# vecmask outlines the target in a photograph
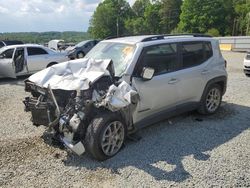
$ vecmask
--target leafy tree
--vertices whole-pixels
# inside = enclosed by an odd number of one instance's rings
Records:
[[[132,7],[132,12],[133,10],[134,15],[136,15],[136,17],[143,17],[144,15],[144,13],[146,9],[146,7],[150,5],[151,4],[150,0],[136,0]]]
[[[128,34],[133,35],[146,34],[148,32],[147,29],[147,28],[145,24],[145,19],[143,17],[140,17],[136,18],[132,18],[125,21],[125,27],[127,31]]]
[[[20,40],[26,43],[31,43],[44,44],[53,39],[62,39],[66,42],[70,42],[77,43],[84,40],[90,39],[90,36],[85,32],[78,32],[70,31],[68,32],[30,32],[10,33],[0,33],[0,40]]]
[[[162,32],[165,33],[169,33],[174,29],[176,28],[180,20],[179,19],[181,11],[181,6],[183,1],[181,0],[162,0],[162,2],[160,10],[161,22],[160,22],[162,26]]]
[[[234,16],[235,16],[233,20],[233,33],[234,35],[241,34],[239,35],[249,34],[249,29],[250,19],[249,15],[250,9],[250,1],[248,0],[234,0],[233,3],[234,10],[235,12]]]
[[[133,13],[133,17],[129,18],[131,19],[126,20],[125,26],[129,34],[137,35],[140,34],[153,34],[160,33],[161,28],[160,21],[161,21],[160,17],[159,12],[161,5],[160,3],[155,1],[156,2],[151,3],[150,0],[136,0],[133,6],[132,7]]]
[[[218,30],[220,34],[224,35],[226,32],[226,27],[230,24],[226,22],[226,18],[228,14],[224,5],[224,0],[185,0],[183,3],[182,8],[182,12],[180,18],[180,22],[178,26],[181,30],[185,32],[197,33],[206,33],[209,29],[214,28]]]
[[[90,21],[89,32],[93,37],[98,38],[104,38],[109,36],[124,35],[125,33],[125,20],[131,16],[131,8],[128,2],[124,0],[105,0],[99,4],[92,17]]]
[[[125,21],[125,27],[127,31],[128,34],[133,35],[145,34],[149,31],[148,30],[145,24],[145,19],[144,15],[147,5],[148,7],[151,3],[150,0],[136,0],[132,7],[132,17],[130,18]]]
[[[161,24],[160,26],[161,19],[159,13],[161,6],[161,4],[157,2],[152,4],[151,4],[147,6],[145,11],[144,14],[145,20],[145,24],[149,33],[147,34],[157,34],[161,32]]]
[[[210,35],[214,37],[219,37],[220,35],[219,31],[217,29],[213,28],[211,29],[209,29],[206,34]]]

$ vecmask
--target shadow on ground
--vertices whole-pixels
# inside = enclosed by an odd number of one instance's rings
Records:
[[[24,80],[28,78],[30,76],[20,76],[15,79],[16,78],[0,78],[0,86],[3,85],[9,85],[7,84],[11,85],[15,85],[24,86]]]
[[[184,181],[191,176],[189,172],[185,170],[182,161],[186,156],[192,155],[195,159],[205,161],[210,158],[209,152],[232,139],[250,127],[248,123],[250,120],[250,107],[242,106],[228,103],[224,103],[216,115],[208,116],[201,116],[194,112],[182,115],[150,127],[143,129],[139,133],[142,138],[141,140],[137,142],[127,141],[125,146],[122,151],[112,158],[103,162],[99,162],[92,160],[88,154],[86,154],[80,157],[68,152],[67,159],[63,161],[66,166],[72,166],[94,170],[98,168],[102,168],[111,169],[112,172],[119,174],[119,169],[130,166],[145,171],[157,180],[166,180],[178,182]],[[168,170],[164,170],[157,167],[157,163],[166,163],[174,168]]]

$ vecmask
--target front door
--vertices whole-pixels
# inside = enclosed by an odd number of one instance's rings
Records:
[[[177,90],[176,88],[179,81],[176,76],[176,72],[178,65],[179,59],[177,45],[178,44],[172,43],[170,44],[161,44],[148,47],[144,49],[140,58],[136,66],[136,70],[132,79],[132,84],[136,89],[139,94],[140,100],[133,118],[135,123],[145,118],[167,110],[174,109],[178,100]],[[154,75],[152,79],[147,81],[142,79],[140,75],[142,71],[143,67],[149,67],[154,69],[155,71]]]
[[[5,77],[16,78],[15,68],[13,59],[14,53],[15,48],[11,48],[13,49],[8,49],[4,51],[0,54],[0,77]]]

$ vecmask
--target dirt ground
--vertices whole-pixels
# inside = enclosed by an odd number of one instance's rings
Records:
[[[142,139],[138,141],[127,141],[122,151],[112,158],[104,162],[93,161],[87,153],[79,157],[70,152],[52,145],[48,135],[44,131],[44,127],[34,127],[30,121],[30,115],[24,112],[22,101],[28,94],[24,92],[23,76],[17,80],[9,79],[0,79],[0,187],[127,187],[250,187],[250,78],[244,75],[242,70],[245,53],[225,52],[223,54],[228,63],[228,88],[223,100],[222,106],[217,114],[210,116],[202,116],[194,112],[187,113],[148,127],[138,132]]]

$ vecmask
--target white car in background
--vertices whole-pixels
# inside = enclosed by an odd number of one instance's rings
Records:
[[[243,62],[244,65],[243,69],[246,76],[250,76],[250,53],[249,51],[244,59],[244,64]]]
[[[34,44],[24,44],[22,45],[17,45],[7,46],[0,49],[0,78],[6,77],[15,78],[18,76],[25,75],[29,75],[46,68],[55,64],[63,62],[69,60],[69,59],[65,54],[57,52],[43,46]]]

